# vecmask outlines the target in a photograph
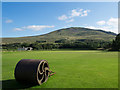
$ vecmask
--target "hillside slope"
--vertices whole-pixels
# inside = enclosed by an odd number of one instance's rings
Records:
[[[65,39],[68,40],[86,39],[97,40],[111,41],[112,40],[115,38],[116,34],[112,32],[109,32],[101,30],[97,30],[85,28],[77,27],[69,27],[71,28],[66,28],[57,30],[43,35],[35,36],[24,37],[14,38],[3,38],[2,41],[3,44],[10,43],[21,43],[26,42],[30,43],[38,41],[54,42],[57,40]]]

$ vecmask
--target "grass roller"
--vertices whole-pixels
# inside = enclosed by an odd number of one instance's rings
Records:
[[[53,73],[53,72],[49,70],[49,66],[47,61],[46,60],[42,60],[28,59],[23,59],[21,60],[17,63],[17,64],[15,68],[14,74],[16,81],[20,82],[21,83],[30,83],[36,85],[40,85],[48,80],[48,77],[56,73]]]

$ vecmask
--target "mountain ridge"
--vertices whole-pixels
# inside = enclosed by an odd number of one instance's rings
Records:
[[[6,38],[2,38],[3,44],[10,43],[21,43],[26,42],[30,43],[40,40],[40,41],[55,42],[56,40],[65,39],[69,40],[84,39],[94,39],[92,40],[96,39],[99,40],[110,41],[114,39],[117,34],[109,31],[107,31],[96,29],[92,29],[81,27],[70,27],[68,28],[64,28],[53,31],[42,35],[29,36],[21,37],[16,37]]]

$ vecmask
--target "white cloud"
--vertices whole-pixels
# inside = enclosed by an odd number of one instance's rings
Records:
[[[88,12],[90,12],[90,10],[87,10],[83,11],[84,12],[80,15],[83,16],[88,16]]]
[[[100,29],[94,26],[87,26],[84,28],[96,29]]]
[[[72,9],[74,10],[71,10],[70,14],[66,15],[65,14],[61,16],[58,17],[58,20],[62,20],[68,22],[66,23],[70,22],[73,22],[74,21],[74,17],[79,17],[88,16],[88,12],[90,12],[90,10],[76,9]]]
[[[107,21],[103,21],[105,20],[99,21],[96,23],[99,25],[108,25],[114,27],[118,27],[118,18],[114,18],[112,17]]]
[[[106,26],[100,27],[90,26],[88,26],[84,28],[87,28],[99,30],[112,31],[110,32],[118,33],[118,29],[116,28],[111,28],[111,26]]]
[[[98,27],[100,28],[107,31],[111,31],[117,33],[118,33],[118,18],[115,18],[111,17],[110,19],[106,21],[99,21],[98,20],[97,24],[102,26],[103,27]],[[99,24],[98,23],[99,22]]]
[[[58,19],[59,20],[66,20],[68,17],[65,15],[61,15],[63,16],[59,16]]]
[[[53,28],[54,26],[42,25],[33,25],[25,27],[27,29],[31,29],[37,31],[47,28]]]
[[[106,22],[103,20],[102,21],[98,21],[97,24],[100,25],[105,25]]]
[[[72,12],[71,15],[71,17],[79,16],[81,13],[81,11],[76,11],[76,9],[74,9],[70,12]]]
[[[107,24],[115,27],[118,27],[118,18],[113,18],[111,17],[107,22]]]
[[[18,31],[22,31],[28,29],[26,30],[30,30],[37,31],[42,30],[46,28],[51,28],[56,27],[54,25],[50,26],[46,25],[28,25],[30,26],[26,26],[19,28],[15,28],[14,30]]]
[[[19,28],[14,28],[15,31],[23,31],[23,29]]]
[[[12,23],[14,21],[12,20],[8,19],[10,20],[6,20],[5,23]]]
[[[95,29],[99,29],[107,31],[112,31],[110,32],[118,33],[118,18],[110,18],[109,20],[105,21],[98,21],[97,24],[99,26],[88,26],[85,28]]]
[[[91,11],[89,10],[78,9],[74,9],[71,11],[71,15],[70,18],[79,16],[84,17],[82,16],[87,16],[89,14],[87,13]]]
[[[109,29],[111,28],[107,26],[101,27],[89,26],[85,27],[87,28],[99,30],[101,30],[112,31]]]

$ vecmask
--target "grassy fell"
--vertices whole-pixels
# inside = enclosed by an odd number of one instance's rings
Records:
[[[24,43],[22,42],[32,43],[37,41],[41,41],[52,42],[52,43],[56,41],[57,40],[63,39],[72,40],[83,39],[98,40],[111,41],[115,38],[116,34],[112,32],[109,32],[101,30],[97,30],[85,28],[77,27],[69,27],[71,28],[66,28],[57,30],[43,35],[33,36],[25,37],[9,38],[4,38],[2,39],[2,43],[4,44],[8,43],[6,44],[13,43]]]

